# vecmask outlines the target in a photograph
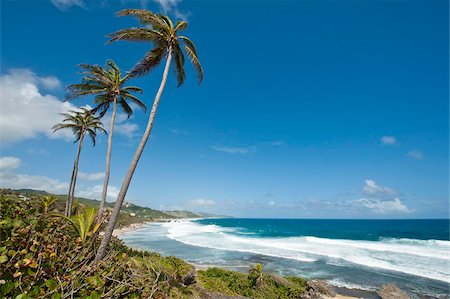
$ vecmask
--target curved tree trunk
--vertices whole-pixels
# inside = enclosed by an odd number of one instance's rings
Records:
[[[143,136],[131,163],[127,174],[122,185],[108,224],[100,246],[96,255],[95,261],[98,261],[102,259],[106,251],[106,249],[109,243],[121,209],[124,200],[133,175],[141,155],[148,139],[151,133],[155,118],[158,107],[167,79],[173,52],[169,50],[165,67],[163,74],[161,83],[155,98],[146,128]]]
[[[75,175],[75,165],[74,165],[70,182],[70,184],[66,201],[65,212],[65,216],[69,216],[69,206],[70,198],[72,193],[73,183]]]
[[[110,175],[110,164],[112,148],[112,142],[114,126],[116,116],[117,100],[117,96],[115,96],[113,104],[113,110],[111,118],[109,134],[108,139],[108,146],[106,160],[105,175],[103,187],[101,200],[98,212],[97,213],[97,217],[96,222],[100,224],[103,220],[103,213],[105,208],[108,186]]]
[[[65,216],[70,217],[71,215],[73,201],[76,183],[78,170],[78,164],[82,146],[83,141],[84,137],[84,133],[83,133],[80,138],[78,145],[78,148],[73,170],[72,176],[71,183],[69,190],[67,201],[66,203]]]

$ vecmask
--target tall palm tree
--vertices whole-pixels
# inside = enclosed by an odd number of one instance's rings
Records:
[[[152,130],[157,110],[167,79],[170,66],[173,58],[174,62],[174,71],[178,86],[184,83],[185,77],[184,65],[185,59],[182,47],[193,65],[199,84],[203,78],[203,71],[194,45],[192,41],[186,37],[177,34],[187,28],[187,22],[183,21],[178,21],[175,26],[167,16],[156,14],[146,10],[136,9],[127,9],[119,12],[118,16],[135,16],[144,27],[123,29],[111,34],[108,43],[121,40],[140,42],[148,42],[153,45],[152,49],[146,53],[143,59],[138,62],[130,72],[130,76],[143,76],[156,67],[166,58],[165,66],[160,85],[155,98],[144,134],[137,149],[121,188],[96,257],[96,261],[100,260],[104,255],[119,215],[120,210],[124,200],[133,175],[141,155]]]
[[[61,113],[66,118],[61,123],[56,125],[52,128],[55,132],[61,129],[70,129],[74,133],[76,138],[74,142],[78,142],[78,147],[73,169],[69,188],[65,211],[66,216],[71,216],[72,205],[73,201],[78,171],[78,164],[84,138],[86,133],[90,136],[94,146],[96,141],[96,135],[97,131],[106,132],[99,118],[95,117],[93,113],[88,109],[84,108],[80,108],[80,111],[74,111],[72,110],[67,113]]]
[[[137,92],[142,93],[142,89],[134,86],[124,86],[131,77],[129,74],[123,76],[118,66],[112,60],[108,60],[105,68],[97,65],[83,64],[79,65],[83,72],[84,76],[79,84],[73,84],[68,87],[68,92],[67,99],[73,99],[93,95],[97,106],[91,111],[94,113],[99,112],[100,117],[103,117],[112,104],[112,113],[111,117],[106,158],[105,174],[101,200],[99,209],[97,213],[97,223],[101,222],[105,206],[108,186],[110,175],[110,166],[112,147],[112,141],[116,116],[117,106],[118,104],[126,114],[129,119],[133,112],[129,103],[133,103],[146,111],[146,105],[131,93]]]

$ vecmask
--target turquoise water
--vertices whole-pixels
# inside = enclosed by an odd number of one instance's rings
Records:
[[[252,263],[262,263],[266,270],[284,275],[297,275],[309,278],[319,278],[324,279],[337,286],[368,290],[374,290],[386,283],[395,283],[413,296],[449,297],[450,261],[449,220],[316,220],[282,219],[226,219],[182,220],[165,223],[146,224],[143,229],[123,235],[122,239],[132,247],[157,251],[164,255],[174,255],[196,264],[215,265],[245,272]]]
[[[236,228],[235,233],[248,234],[254,235],[258,237],[282,237],[311,236],[323,238],[378,241],[383,238],[401,238],[425,240],[435,239],[436,240],[450,240],[449,235],[449,219],[439,219],[425,220],[421,219],[405,220],[345,220],[323,219],[246,219],[224,218],[222,219],[203,219],[196,222],[203,224],[211,224],[231,228]]]

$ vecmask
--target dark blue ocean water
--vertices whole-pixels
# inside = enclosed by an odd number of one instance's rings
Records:
[[[449,219],[424,219],[402,220],[352,220],[314,219],[250,219],[225,218],[221,219],[203,219],[196,222],[208,225],[214,224],[223,227],[240,229],[235,233],[252,234],[258,237],[283,237],[312,236],[322,238],[377,241],[383,238],[401,238],[425,240],[450,240],[449,231]]]
[[[394,283],[407,292],[414,298],[449,298],[450,260],[449,220],[322,220],[276,219],[242,219],[229,218],[223,219],[179,220],[166,223],[154,223],[146,224],[143,229],[125,234],[121,237],[127,245],[137,248],[157,251],[164,255],[174,255],[196,264],[221,267],[246,272],[251,264],[262,263],[265,270],[282,275],[296,275],[308,278],[317,278],[324,279],[335,286],[372,291],[387,283]],[[362,296],[369,299],[369,292]]]

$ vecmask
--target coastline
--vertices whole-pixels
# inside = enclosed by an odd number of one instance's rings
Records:
[[[113,234],[114,237],[119,237],[125,233],[133,231],[136,231],[143,228],[145,224],[150,223],[152,222],[142,222],[140,223],[133,223],[129,225],[116,229],[114,229]]]
[[[338,287],[333,285],[330,285],[336,293],[336,296],[333,297],[327,296],[322,297],[325,299],[361,299],[366,298],[367,293],[371,293],[371,295],[375,295],[375,292],[369,292],[364,290],[356,289],[350,289],[342,287]],[[127,226],[114,230],[113,235],[114,236],[120,239],[120,235],[121,236],[126,233],[136,231],[143,228],[145,224],[150,223],[168,222],[166,221],[146,221],[148,222],[137,223],[133,223]],[[230,270],[222,265],[212,265],[214,264],[207,265],[187,262],[195,267],[196,271],[204,271],[212,267],[216,267],[228,270]]]

